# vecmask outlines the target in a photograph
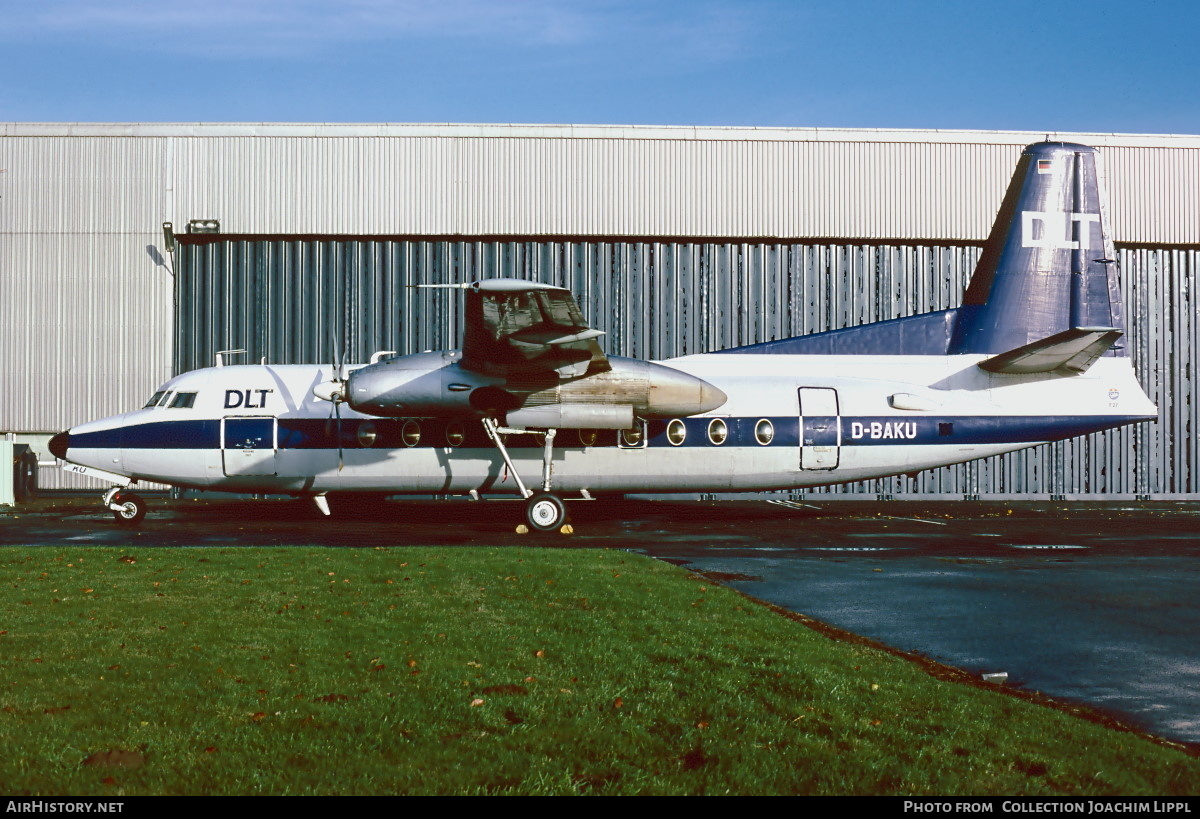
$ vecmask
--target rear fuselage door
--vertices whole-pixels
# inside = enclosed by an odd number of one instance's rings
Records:
[[[840,414],[837,390],[830,388],[803,388],[798,389],[800,438],[800,469],[805,470],[833,470],[839,466],[841,437]]]
[[[276,421],[275,417],[227,417],[222,419],[222,450],[225,476],[253,476],[276,475],[276,454],[277,450]]]

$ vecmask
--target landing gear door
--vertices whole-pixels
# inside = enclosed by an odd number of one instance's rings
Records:
[[[841,436],[840,414],[837,390],[829,388],[799,388],[800,468],[804,470],[834,470],[839,466]]]
[[[272,417],[227,417],[222,420],[222,452],[225,476],[271,476],[277,474],[276,463],[277,444],[276,431],[276,419]]]

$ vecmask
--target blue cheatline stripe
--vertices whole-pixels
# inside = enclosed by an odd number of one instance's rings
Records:
[[[140,424],[87,433],[70,432],[69,449],[211,449],[219,447],[220,419],[204,419],[200,420],[182,420]]]
[[[896,416],[810,417],[804,419],[805,444],[821,446],[836,445],[839,435],[841,446],[1006,444],[1059,440],[1146,420],[1146,416],[956,416],[905,418]],[[220,447],[220,418],[156,422],[87,433],[70,433],[70,449],[216,449]],[[763,418],[751,416],[721,418],[727,434],[722,446],[759,447],[755,431],[761,419],[769,421],[774,432],[768,447],[795,447],[800,445],[800,419],[793,416]],[[334,419],[279,418],[278,428],[279,449],[330,449],[338,446],[338,424]],[[373,448],[407,448],[403,419],[344,419],[340,425],[342,446],[356,448],[374,431]],[[421,419],[419,447],[446,447],[449,433],[462,433],[462,448],[492,447],[480,424],[473,420]],[[595,432],[595,446],[618,447],[619,434],[611,430],[582,431],[560,430],[554,442],[557,448],[579,448],[582,438]],[[709,439],[710,418],[680,418],[687,433],[681,447],[716,447]],[[646,423],[646,446],[650,448],[675,448],[667,436],[668,421],[654,421]],[[532,435],[510,436],[506,444],[511,448],[542,448],[541,437]],[[270,419],[254,419],[258,425],[268,424]],[[251,448],[270,448],[266,441]]]

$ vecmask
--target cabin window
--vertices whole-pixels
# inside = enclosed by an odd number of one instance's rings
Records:
[[[170,408],[193,408],[197,393],[193,392],[178,392],[170,404]]]
[[[723,444],[727,440],[728,434],[728,430],[726,422],[723,419],[717,418],[711,421],[708,426],[708,437],[711,443],[718,446]]]
[[[768,445],[772,442],[774,435],[773,423],[766,419],[760,419],[757,423],[755,429],[755,436],[758,443],[764,446]]]
[[[406,447],[413,447],[419,445],[421,438],[421,429],[419,423],[415,421],[409,420],[404,423],[401,433],[401,437],[403,442]]]
[[[166,391],[157,391],[152,396],[145,404],[143,408],[150,408],[158,405],[161,399],[166,395]]]
[[[445,435],[447,444],[452,447],[458,447],[465,441],[465,433],[464,428],[461,422],[455,421],[447,426]]]
[[[683,444],[686,439],[686,425],[679,419],[673,419],[668,425],[666,430],[669,443],[674,446],[679,446]]]
[[[360,447],[368,448],[374,445],[378,438],[378,432],[374,422],[366,421],[359,424],[356,434],[356,439]]]
[[[644,422],[637,422],[633,428],[619,431],[619,442],[620,448],[641,448],[645,446],[646,439]]]

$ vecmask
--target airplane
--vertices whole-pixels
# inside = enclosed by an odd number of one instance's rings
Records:
[[[1140,386],[1125,346],[1118,273],[1094,147],[1046,141],[1025,148],[959,308],[660,361],[646,361],[606,355],[569,290],[533,281],[497,277],[462,284],[466,320],[461,349],[402,355],[382,351],[360,365],[226,365],[218,353],[216,366],[184,373],[162,384],[143,408],[73,427],[54,436],[49,447],[69,471],[110,481],[102,502],[122,524],[140,524],[148,507],[130,488],[144,481],[191,489],[307,496],[328,516],[330,493],[516,495],[525,500],[522,531],[571,532],[565,500],[608,494],[787,490],[918,472],[1157,418],[1157,409]]]

